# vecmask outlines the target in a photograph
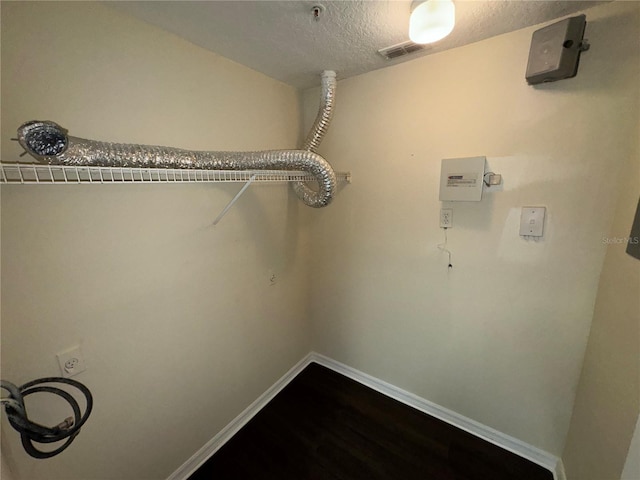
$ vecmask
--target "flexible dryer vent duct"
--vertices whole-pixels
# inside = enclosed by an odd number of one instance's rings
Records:
[[[18,140],[23,148],[38,161],[56,165],[122,167],[206,169],[213,170],[284,170],[305,171],[314,176],[318,184],[317,192],[300,181],[294,187],[295,192],[306,205],[313,207],[324,207],[331,202],[336,190],[336,176],[330,164],[315,152],[328,127],[333,108],[336,81],[334,72],[327,71],[322,73],[322,95],[319,113],[304,145],[304,150],[273,150],[248,152],[194,151],[168,147],[133,144],[121,144],[90,140],[69,136],[66,129],[51,121],[33,121],[23,124],[18,130]]]
[[[310,152],[317,153],[317,149],[328,129],[333,113],[333,109],[335,101],[336,79],[336,74],[332,71],[324,71],[322,75],[321,96],[319,109],[315,121],[304,142],[303,149]],[[296,182],[293,186],[294,190],[299,198],[307,205],[311,206],[317,193],[306,185],[304,182]]]

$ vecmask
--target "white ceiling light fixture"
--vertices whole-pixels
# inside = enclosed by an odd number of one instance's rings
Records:
[[[421,44],[433,43],[444,38],[451,33],[455,24],[455,7],[452,0],[417,0],[412,3],[409,27],[409,37],[414,43]]]

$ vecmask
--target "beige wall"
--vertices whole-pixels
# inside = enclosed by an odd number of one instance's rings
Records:
[[[4,451],[0,456],[0,478],[2,478],[2,480],[13,480],[14,478],[9,468],[7,460],[6,461]]]
[[[562,454],[588,335],[606,246],[601,239],[610,232],[616,204],[618,172],[637,147],[640,66],[638,2],[618,2],[587,10],[587,36],[593,47],[583,56],[577,78],[536,87],[526,85],[524,75],[533,27],[339,82],[336,113],[332,127],[320,151],[339,169],[352,171],[354,180],[313,225],[312,308],[314,349],[322,353],[555,454]],[[488,169],[503,174],[504,186],[487,192],[480,203],[447,203],[453,210],[453,226],[447,238],[454,268],[448,273],[446,256],[436,248],[444,239],[439,223],[438,187],[441,158],[487,155]],[[520,207],[534,205],[547,206],[545,237],[538,242],[518,237]],[[312,121],[315,90],[306,94],[306,124]]]
[[[94,413],[74,444],[62,455],[46,461],[30,459],[21,449],[18,434],[9,428],[5,431],[17,477],[23,480],[164,479],[309,351],[305,230],[299,220],[301,204],[285,185],[253,186],[216,228],[210,223],[242,185],[80,186],[2,186],[2,378],[20,384],[35,378],[59,374],[55,353],[81,342],[88,370],[76,378],[91,388],[95,399]],[[294,147],[298,137],[299,97],[294,89],[96,3],[2,2],[2,161],[16,161],[20,148],[8,140],[22,122],[32,119],[54,119],[78,136],[115,141],[169,145],[196,149],[239,150]],[[65,415],[50,401],[46,408],[36,405],[32,414],[45,423],[59,422]],[[270,287],[270,272],[276,273],[277,283]]]
[[[587,10],[590,51],[584,55],[577,78],[533,88],[523,81],[532,28],[340,82],[335,121],[321,150],[338,170],[351,170],[355,178],[328,209],[306,210],[283,185],[253,187],[216,228],[209,225],[240,185],[2,187],[2,378],[19,383],[58,372],[54,353],[81,342],[89,370],[76,378],[89,386],[97,399],[94,415],[68,453],[42,463],[27,457],[3,419],[3,442],[18,479],[164,479],[311,348],[558,455],[567,433],[596,297],[600,306],[612,252],[601,241],[619,226],[618,177],[626,161],[638,152],[639,2],[620,2]],[[293,89],[95,3],[2,3],[2,160],[15,160],[20,149],[6,141],[20,123],[32,119],[55,119],[76,135],[106,140],[169,145],[188,148],[238,150],[293,147],[299,136],[297,94]],[[447,273],[446,258],[436,248],[444,236],[438,227],[440,158],[487,155],[489,169],[503,174],[504,186],[491,192],[479,203],[452,203],[454,228],[448,234],[454,269]],[[537,243],[517,236],[520,207],[541,204],[548,208],[545,238]],[[589,403],[585,378],[599,320],[597,308],[575,412]],[[316,113],[317,90],[304,94],[304,115],[308,126]],[[62,412],[38,408],[40,418],[58,420]],[[603,346],[619,340],[603,332],[597,337]],[[276,286],[268,286],[271,271],[277,274]]]
[[[629,237],[640,194],[640,149],[636,149],[627,159],[616,186],[620,194],[612,228],[607,232],[608,245],[596,300],[594,315],[577,392],[574,410],[563,456],[568,480],[587,480],[620,479],[640,410],[640,261],[626,253],[626,243],[620,243]],[[635,134],[636,144],[640,134],[640,126],[636,126]]]

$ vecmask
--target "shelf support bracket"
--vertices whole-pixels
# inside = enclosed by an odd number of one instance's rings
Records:
[[[213,222],[214,226],[218,224],[219,222],[226,214],[256,178],[257,174],[253,174],[241,189],[216,218]]]

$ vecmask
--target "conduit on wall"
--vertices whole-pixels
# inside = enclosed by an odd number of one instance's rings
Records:
[[[193,151],[169,147],[132,144],[122,144],[98,141],[69,136],[66,129],[52,121],[31,121],[24,124],[18,129],[18,141],[25,151],[40,162],[56,165],[74,167],[108,167],[142,169],[186,169],[240,171],[264,170],[306,171],[318,184],[318,190],[311,189],[304,181],[295,181],[294,188],[295,193],[306,205],[317,208],[327,206],[335,196],[337,179],[332,167],[316,150],[327,130],[332,116],[335,98],[336,78],[335,72],[325,71],[322,75],[322,89],[320,107],[314,124],[301,150],[277,150],[238,152],[216,151]]]

